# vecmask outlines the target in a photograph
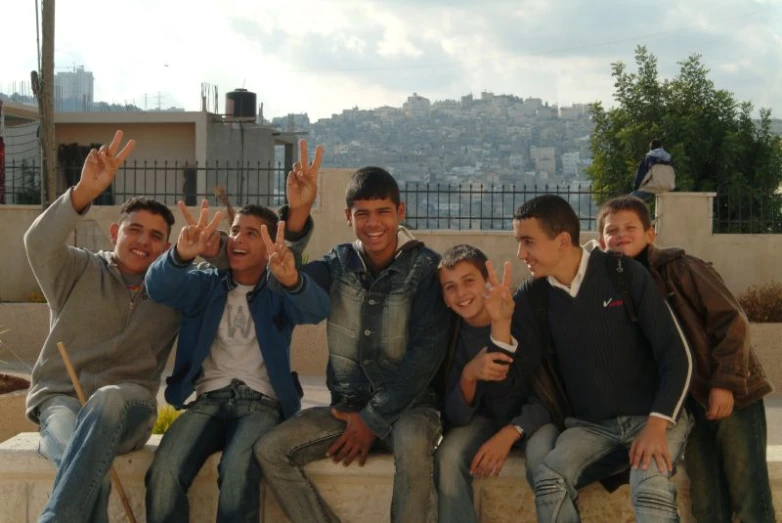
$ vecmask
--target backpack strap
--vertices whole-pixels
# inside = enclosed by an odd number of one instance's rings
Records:
[[[606,267],[609,277],[614,285],[620,293],[623,301],[623,305],[633,323],[637,323],[638,319],[632,297],[631,288],[632,275],[630,269],[629,258],[620,253],[612,252],[606,252]]]

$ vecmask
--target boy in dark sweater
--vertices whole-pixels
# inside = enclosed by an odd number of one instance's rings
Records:
[[[529,386],[519,378],[513,356],[519,344],[511,335],[511,323],[514,307],[510,285],[510,264],[506,262],[502,283],[498,280],[495,270],[482,251],[468,245],[457,245],[444,253],[439,266],[439,277],[446,305],[458,316],[447,363],[448,372],[444,412],[447,424],[452,426],[437,450],[435,463],[439,498],[439,520],[445,523],[478,522],[473,503],[472,479],[498,475],[512,447],[519,446],[525,449],[528,476],[553,447],[559,432],[550,421],[549,413],[540,403],[530,398]]]
[[[630,259],[610,260],[601,250],[590,251],[579,246],[579,218],[564,198],[545,194],[523,204],[514,214],[513,227],[518,246],[518,258],[525,263],[535,278],[546,278],[552,354],[544,355],[555,361],[571,411],[554,449],[533,474],[538,518],[542,522],[580,522],[576,504],[577,490],[587,484],[586,478],[598,480],[629,467],[633,507],[637,521],[678,521],[675,487],[669,480],[684,445],[690,426],[690,417],[682,408],[690,384],[691,358],[687,344],[647,271]],[[527,359],[541,358],[545,351],[529,296],[531,285],[528,281],[517,292],[518,323],[514,332]],[[612,267],[626,275],[627,289],[617,283]]]
[[[763,396],[773,391],[750,344],[748,320],[740,304],[711,265],[677,248],[658,248],[653,245],[655,235],[647,205],[637,198],[628,196],[608,200],[598,214],[601,247],[633,258],[648,269],[658,287],[667,298],[691,346],[695,363],[693,382],[687,408],[694,416],[694,426],[686,446],[686,467],[690,479],[693,513],[699,522],[730,523],[735,512],[742,522],[775,522],[766,457],[766,420]]]

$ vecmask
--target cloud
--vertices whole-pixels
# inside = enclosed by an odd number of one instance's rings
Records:
[[[660,76],[668,79],[678,72],[678,63],[692,53],[701,53],[717,87],[733,91],[737,98],[782,111],[782,32],[778,24],[782,0],[610,0],[598,3],[582,0],[517,0],[477,2],[462,0],[377,0],[369,2],[300,0],[292,4],[226,0],[217,7],[207,0],[154,2],[150,0],[113,2],[110,13],[98,0],[84,0],[77,9],[60,2],[57,14],[57,66],[84,65],[95,74],[97,95],[108,100],[141,100],[144,94],[171,93],[166,99],[197,110],[200,82],[218,83],[221,93],[243,85],[257,93],[267,116],[306,111],[318,118],[357,105],[363,108],[400,104],[414,91],[433,100],[488,90],[542,98],[560,104],[598,100],[611,104],[613,91],[610,64],[621,59],[632,69],[635,45],[646,45],[657,57]],[[8,24],[0,39],[4,48],[14,50],[5,56],[0,88],[6,81],[27,79],[36,62],[33,10],[10,3],[10,16],[20,23]]]

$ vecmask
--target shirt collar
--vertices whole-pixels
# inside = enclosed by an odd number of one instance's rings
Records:
[[[572,297],[576,297],[585,276],[590,255],[590,251],[583,247],[582,248],[582,252],[581,259],[578,270],[573,280],[569,286],[561,283],[555,278],[552,276],[548,276],[547,279],[550,285],[556,288],[562,289]]]

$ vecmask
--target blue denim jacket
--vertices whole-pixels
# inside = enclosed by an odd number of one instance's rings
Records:
[[[443,301],[437,273],[439,255],[413,239],[401,246],[392,264],[373,277],[354,244],[339,244],[322,259],[308,264],[302,270],[330,293],[332,310],[327,325],[329,360],[327,371],[327,385],[331,393],[331,405],[346,412],[359,412],[364,422],[380,438],[387,437],[400,414],[414,404],[437,405],[431,383],[446,353],[450,316]]]
[[[223,315],[228,294],[235,286],[230,271],[199,267],[192,264],[182,264],[175,257],[175,246],[153,263],[146,274],[146,287],[152,300],[182,311],[182,321],[173,373],[167,380],[166,401],[179,409],[193,391],[195,383],[202,373],[202,365],[209,353]],[[290,344],[294,325],[318,323],[329,315],[330,305],[325,292],[303,275],[301,285],[293,292],[285,291],[267,271],[247,296],[249,311],[253,318],[259,345],[271,384],[281,405],[283,417],[287,419],[300,410],[300,403],[290,365]]]

